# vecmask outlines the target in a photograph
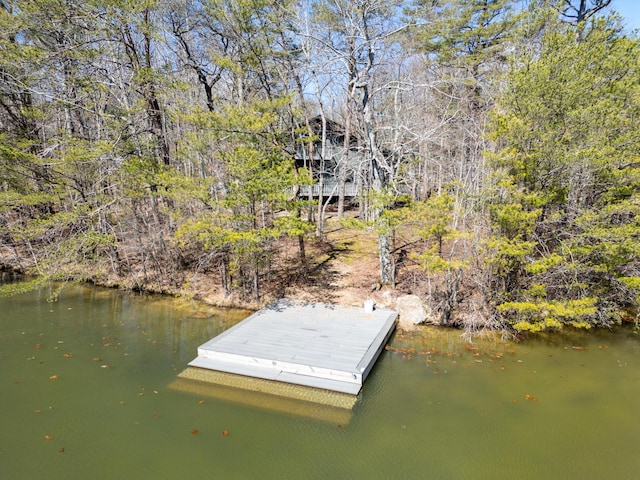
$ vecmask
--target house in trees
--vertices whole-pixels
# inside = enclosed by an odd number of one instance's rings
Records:
[[[318,116],[310,119],[309,126],[313,136],[311,142],[307,141],[308,135],[300,139],[296,146],[295,156],[296,164],[299,168],[305,168],[312,173],[314,181],[313,186],[301,186],[299,195],[307,198],[310,194],[314,197],[339,197],[342,185],[345,198],[354,198],[358,195],[360,183],[358,180],[361,172],[365,165],[365,158],[356,136],[352,133],[348,139],[344,126],[334,121],[326,119],[323,125],[322,117]]]

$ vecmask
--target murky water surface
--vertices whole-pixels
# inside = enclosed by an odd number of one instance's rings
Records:
[[[214,309],[194,303],[158,297],[141,297],[108,290],[71,286],[64,288],[56,302],[48,302],[49,289],[0,300],[0,479],[191,479],[202,478],[251,479],[640,479],[640,337],[631,330],[545,337],[520,343],[483,340],[468,345],[456,331],[428,330],[413,336],[395,335],[370,376],[353,412],[314,416],[314,409],[292,413],[285,408],[273,409],[265,402],[242,403],[210,396],[204,391],[191,392],[175,388],[176,377],[196,354],[197,346],[244,318],[250,312]]]

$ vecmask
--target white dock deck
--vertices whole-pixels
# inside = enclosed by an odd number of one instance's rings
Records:
[[[255,313],[243,321],[209,341],[198,347],[198,357],[188,364],[194,367],[323,389],[355,395],[359,393],[367,376],[392,333],[397,319],[397,313],[389,310],[376,310],[367,313],[363,308],[350,308],[320,304],[304,304],[281,299]]]

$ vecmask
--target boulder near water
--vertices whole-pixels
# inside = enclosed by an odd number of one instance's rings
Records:
[[[399,328],[410,331],[416,328],[414,326],[427,322],[431,315],[431,309],[416,295],[405,295],[397,298],[395,311],[396,310],[399,316],[398,321]]]

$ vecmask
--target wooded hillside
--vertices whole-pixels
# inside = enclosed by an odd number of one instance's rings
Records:
[[[141,290],[187,292],[195,278],[212,278],[223,295],[256,304],[274,293],[273,285],[317,286],[315,272],[335,246],[327,245],[327,214],[331,211],[333,226],[376,238],[378,286],[420,294],[442,324],[535,331],[564,327],[609,326],[635,317],[640,300],[640,81],[638,37],[623,30],[612,0],[483,0],[417,1],[143,0],[0,0],[0,261],[4,269],[37,275],[33,281],[0,288],[6,295],[54,280],[90,281]]]

